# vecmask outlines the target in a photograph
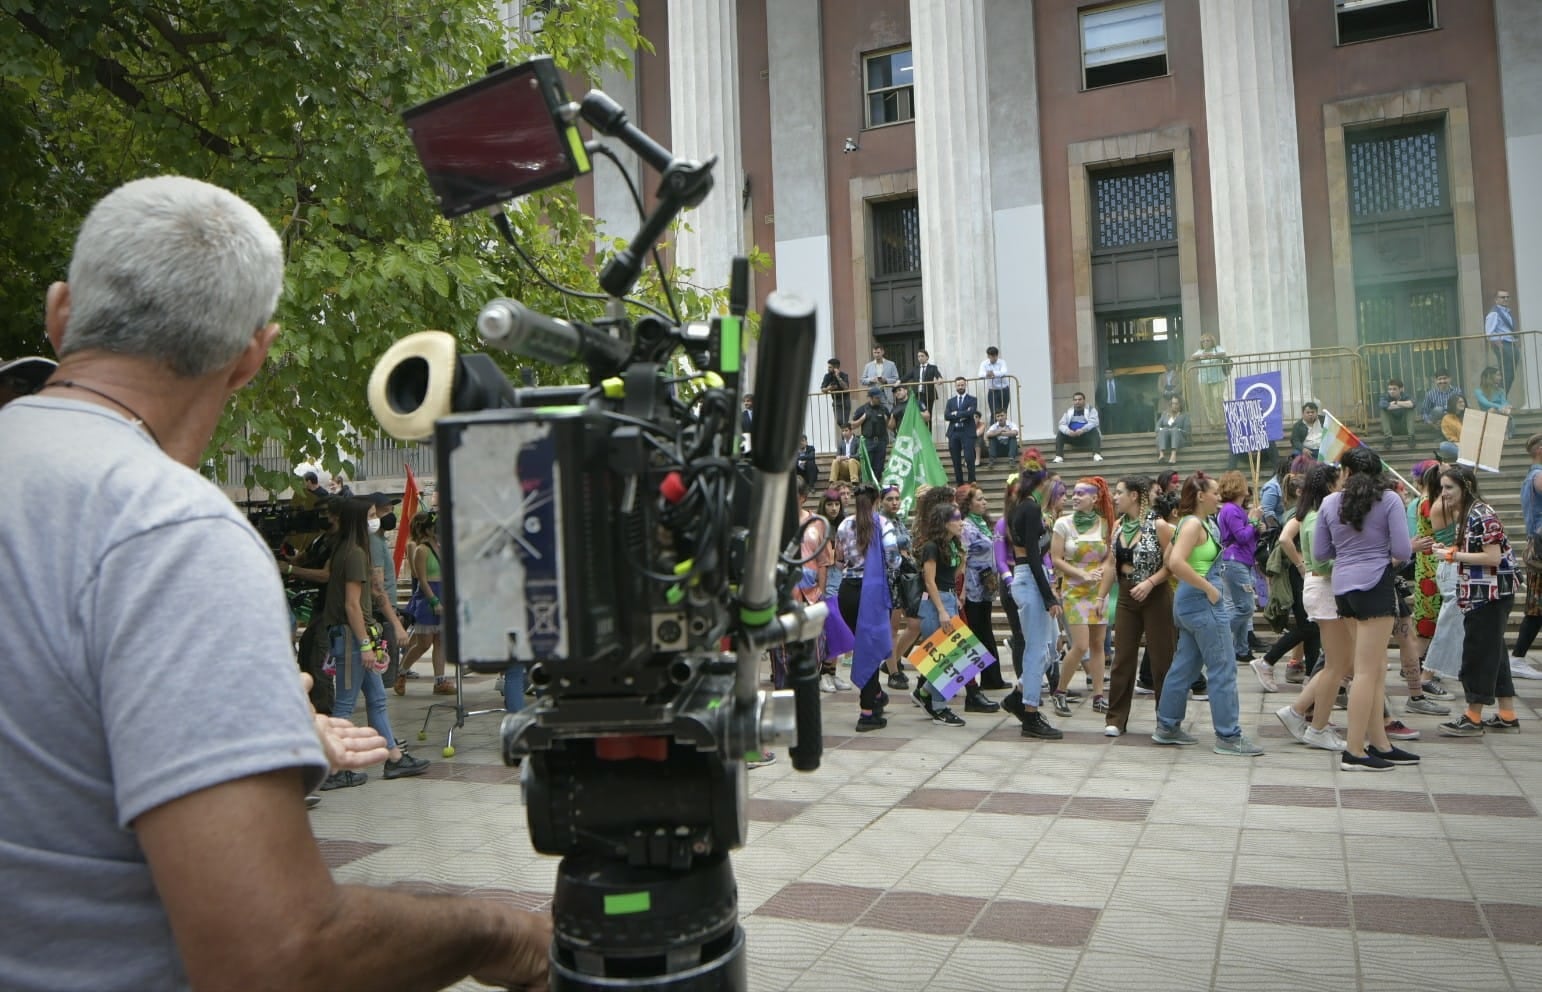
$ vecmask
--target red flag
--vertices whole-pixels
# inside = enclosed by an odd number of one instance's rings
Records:
[[[419,488],[410,465],[406,465],[406,486],[402,501],[396,541],[393,557],[395,571],[399,576],[410,535],[410,522],[416,514],[419,494]]]

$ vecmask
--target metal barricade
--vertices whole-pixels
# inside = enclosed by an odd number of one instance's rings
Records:
[[[1542,331],[1515,332],[1512,342],[1493,341],[1481,334],[1366,344],[1359,347],[1365,374],[1364,393],[1373,417],[1389,378],[1402,379],[1405,393],[1419,405],[1419,412],[1424,415],[1423,405],[1438,373],[1449,373],[1452,385],[1461,389],[1470,405],[1479,406],[1479,390],[1484,393],[1483,405],[1496,407],[1509,406],[1517,410],[1542,408]],[[1485,372],[1492,370],[1492,377],[1485,383]],[[1435,411],[1434,420],[1438,422],[1442,411]]]
[[[804,432],[818,453],[837,452],[840,439],[839,424],[860,415],[862,406],[869,404],[869,386],[861,386],[848,390],[815,391],[807,395],[804,418]],[[988,378],[966,376],[967,390],[977,401],[983,427],[988,426],[997,407],[1006,410],[1010,422],[1021,425],[1021,401],[1020,382],[1014,374],[1000,377],[1009,384],[1006,389],[992,390]],[[956,393],[955,378],[946,378],[930,384],[936,395],[933,402],[922,406],[923,415],[930,427],[930,432],[939,449],[945,451],[946,423],[944,418],[947,401]],[[902,385],[910,395],[920,398],[924,395],[921,382],[904,379],[885,388],[885,406],[893,412],[892,394]]]
[[[1364,429],[1368,415],[1363,386],[1364,378],[1360,356],[1350,348],[1329,347],[1187,359],[1183,367],[1184,402],[1196,431],[1224,431],[1223,401],[1237,398],[1234,383],[1240,378],[1271,372],[1280,372],[1280,391],[1273,401],[1281,405],[1286,432],[1299,419],[1301,406],[1308,401],[1314,402],[1354,429]]]

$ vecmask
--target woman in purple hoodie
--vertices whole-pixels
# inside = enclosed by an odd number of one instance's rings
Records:
[[[1260,519],[1259,510],[1248,510],[1249,491],[1246,479],[1240,471],[1228,471],[1219,478],[1221,506],[1217,516],[1217,524],[1222,547],[1221,566],[1222,590],[1227,602],[1234,654],[1239,663],[1252,661],[1249,636],[1256,607],[1253,578],[1257,537],[1256,526]]]

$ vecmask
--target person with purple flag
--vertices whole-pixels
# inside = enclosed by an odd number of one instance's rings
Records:
[[[891,598],[887,574],[889,568],[897,567],[899,555],[897,537],[893,526],[876,511],[878,489],[866,483],[855,488],[853,516],[841,522],[837,532],[837,555],[844,560],[844,576],[837,596],[840,612],[855,637],[851,680],[860,688],[860,714],[856,729],[859,733],[881,729],[888,724],[882,713],[889,697],[878,684],[878,673],[892,649]]]

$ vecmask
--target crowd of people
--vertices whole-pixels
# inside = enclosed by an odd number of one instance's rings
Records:
[[[1262,692],[1278,692],[1280,680],[1304,684],[1298,698],[1275,713],[1295,742],[1337,753],[1343,771],[1385,771],[1420,759],[1401,745],[1421,734],[1400,719],[1385,691],[1389,646],[1395,647],[1408,694],[1402,713],[1446,717],[1437,732],[1453,737],[1518,731],[1512,678],[1542,678],[1525,656],[1542,625],[1542,564],[1512,550],[1502,523],[1482,498],[1472,469],[1431,460],[1416,465],[1416,490],[1388,472],[1379,454],[1364,446],[1350,449],[1336,466],[1305,453],[1285,458],[1256,495],[1242,473],[1141,476],[1064,480],[1036,448],[1026,451],[1001,495],[1003,514],[993,522],[985,492],[973,483],[922,489],[910,520],[899,519],[900,491],[836,482],[805,517],[806,551],[833,582],[838,604],[818,645],[827,691],[860,688],[858,732],[883,729],[889,689],[905,690],[936,723],[962,727],[966,720],[922,678],[912,687],[903,660],[938,628],[967,627],[998,662],[962,691],[964,714],[1008,711],[1020,721],[1024,738],[1062,738],[1040,706],[1064,721],[1087,697],[1108,738],[1128,733],[1135,697],[1150,694],[1155,704],[1152,742],[1175,747],[1199,743],[1184,725],[1189,700],[1208,700],[1216,753],[1256,757],[1264,751],[1240,724],[1238,666],[1252,671]],[[1536,462],[1523,495],[1528,534],[1542,530],[1542,438],[1527,442]],[[1252,628],[1262,586],[1281,634],[1267,649]],[[1502,631],[1518,591],[1525,599],[1526,620],[1508,660]],[[1452,717],[1445,678],[1459,678],[1466,706]],[[1012,633],[1002,658],[992,632],[998,608]],[[1331,724],[1335,709],[1348,710],[1344,727]],[[843,661],[852,665],[851,681],[839,677]],[[1077,692],[1078,673],[1085,673],[1087,693]],[[1015,682],[1003,681],[1009,659]]]

